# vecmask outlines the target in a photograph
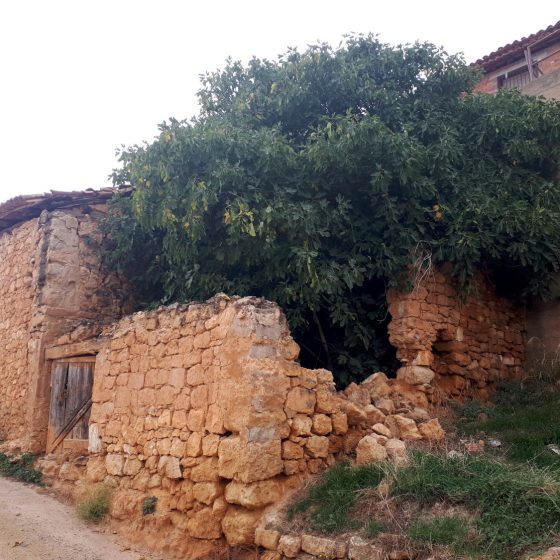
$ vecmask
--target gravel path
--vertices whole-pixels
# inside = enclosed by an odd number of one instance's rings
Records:
[[[42,490],[0,477],[0,560],[151,560],[153,556],[135,550],[119,542],[118,537],[108,530],[96,528],[88,525],[78,518],[74,509],[59,502]]]

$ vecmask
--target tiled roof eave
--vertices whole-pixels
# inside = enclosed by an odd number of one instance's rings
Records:
[[[556,24],[552,25],[547,28],[529,36],[513,42],[504,46],[474,62],[473,64],[482,68],[487,73],[523,58],[526,47],[537,47],[540,49],[545,47],[552,42],[560,41],[560,20]]]

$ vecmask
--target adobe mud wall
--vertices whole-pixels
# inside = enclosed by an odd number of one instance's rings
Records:
[[[48,418],[50,370],[44,358],[45,347],[62,334],[72,329],[78,322],[89,319],[112,319],[121,316],[128,300],[118,279],[102,272],[94,247],[100,236],[97,225],[100,212],[91,207],[85,215],[78,208],[42,212],[41,216],[0,232],[0,386],[3,390],[0,396],[0,440],[9,440],[12,446],[37,451],[44,449]]]
[[[397,373],[397,378],[420,387],[429,394],[431,400],[437,402],[452,397],[473,396],[483,399],[489,398],[489,391],[497,380],[517,378],[523,374],[524,355],[525,311],[508,300],[497,296],[491,287],[479,278],[477,293],[462,299],[450,275],[440,270],[428,275],[415,289],[408,293],[402,293],[391,290],[388,294],[389,309],[392,319],[388,328],[390,341],[397,349],[397,356],[403,366]]]

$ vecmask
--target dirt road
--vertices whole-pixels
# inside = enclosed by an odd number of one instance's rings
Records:
[[[0,477],[0,560],[138,560],[142,558],[147,560],[155,557],[133,549],[125,550],[126,546],[111,532],[104,532],[82,522],[77,516],[73,508],[62,504],[50,496],[40,493],[37,489]]]

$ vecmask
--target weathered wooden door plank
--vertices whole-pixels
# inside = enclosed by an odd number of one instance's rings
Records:
[[[91,398],[92,394],[94,362],[89,357],[89,360],[70,360],[53,362],[51,382],[51,403],[48,436],[48,451],[53,451],[65,438],[88,439],[88,426],[91,408]]]

